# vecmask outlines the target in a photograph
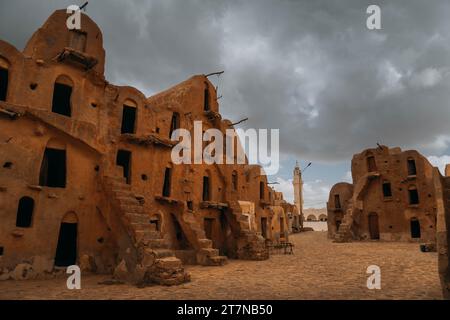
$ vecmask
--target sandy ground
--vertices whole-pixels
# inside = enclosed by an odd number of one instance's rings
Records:
[[[65,278],[49,280],[9,281],[0,282],[0,299],[190,299],[373,299],[442,299],[437,267],[437,253],[421,253],[417,243],[358,242],[343,244],[333,243],[327,239],[325,232],[308,232],[291,236],[291,242],[295,243],[294,255],[275,254],[267,261],[248,261],[232,260],[223,267],[188,266],[187,270],[191,273],[192,282],[174,287],[155,286],[140,288],[129,285],[98,285],[108,276],[90,275],[82,275],[82,290],[67,290]],[[366,284],[368,276],[365,271],[369,265],[378,265],[381,269],[381,290],[368,290]]]

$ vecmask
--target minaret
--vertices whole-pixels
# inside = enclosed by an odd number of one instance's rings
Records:
[[[301,217],[303,214],[303,198],[302,189],[303,185],[302,176],[301,170],[297,160],[296,165],[293,174],[294,175],[293,179],[294,193],[294,203],[297,208],[298,208],[299,214]]]

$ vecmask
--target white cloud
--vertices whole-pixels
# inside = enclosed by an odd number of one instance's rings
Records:
[[[443,76],[443,70],[439,70],[435,68],[426,68],[420,72],[413,75],[411,80],[411,84],[414,86],[427,88],[428,87],[432,87],[439,83],[442,80]]]
[[[444,176],[445,172],[445,168],[446,164],[450,164],[450,155],[443,155],[441,156],[428,156],[427,158],[433,166],[435,166],[439,168],[440,171]]]

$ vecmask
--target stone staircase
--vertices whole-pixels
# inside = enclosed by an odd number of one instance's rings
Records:
[[[242,213],[241,207],[238,201],[229,201],[229,212],[236,222],[239,234],[237,253],[238,259],[249,260],[265,260],[269,258],[269,251],[266,247],[265,240],[256,230],[252,230],[248,217]]]
[[[335,242],[348,242],[352,240],[354,236],[352,232],[352,227],[355,222],[360,218],[359,214],[363,209],[363,198],[371,182],[375,179],[381,178],[379,172],[369,172],[359,179],[356,184],[354,188],[354,192],[352,198],[348,202],[346,211],[341,224],[335,236]]]
[[[350,200],[347,205],[347,209],[346,214],[345,214],[337,232],[335,235],[334,242],[340,243],[352,241],[352,233],[351,229],[353,224],[353,207],[352,200]]]
[[[220,256],[218,249],[213,248],[213,242],[209,239],[207,239],[204,231],[199,224],[192,211],[188,210],[183,203],[183,209],[181,214],[177,218],[179,221],[182,228],[189,240],[195,248],[196,252],[197,263],[207,266],[221,266],[227,263],[227,256]]]
[[[181,261],[175,257],[172,251],[168,249],[168,245],[161,235],[159,231],[155,230],[155,226],[150,223],[148,214],[144,210],[144,208],[136,196],[131,190],[131,186],[126,183],[126,179],[122,177],[110,176],[103,177],[103,183],[112,206],[132,242],[137,253],[136,270],[128,270],[129,266],[125,269],[130,273],[138,274],[139,282],[144,283],[155,283],[165,285],[174,285],[189,281],[189,275],[185,272]],[[124,267],[130,265],[123,261],[119,264],[123,272],[116,272],[115,276],[120,278],[127,277]]]

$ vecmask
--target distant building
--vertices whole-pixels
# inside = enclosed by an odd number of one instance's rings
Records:
[[[309,208],[307,209],[303,209],[303,213],[305,217],[305,221],[314,222],[326,222],[328,218],[327,215],[327,209],[325,208]]]
[[[427,159],[414,150],[403,151],[399,148],[389,148],[385,146],[366,150],[353,156],[351,168],[352,172],[353,183],[338,183],[331,189],[327,206],[328,210],[328,216],[329,236],[339,241],[374,239],[390,241],[409,241],[436,242],[436,199],[438,195],[434,183],[434,169]]]

